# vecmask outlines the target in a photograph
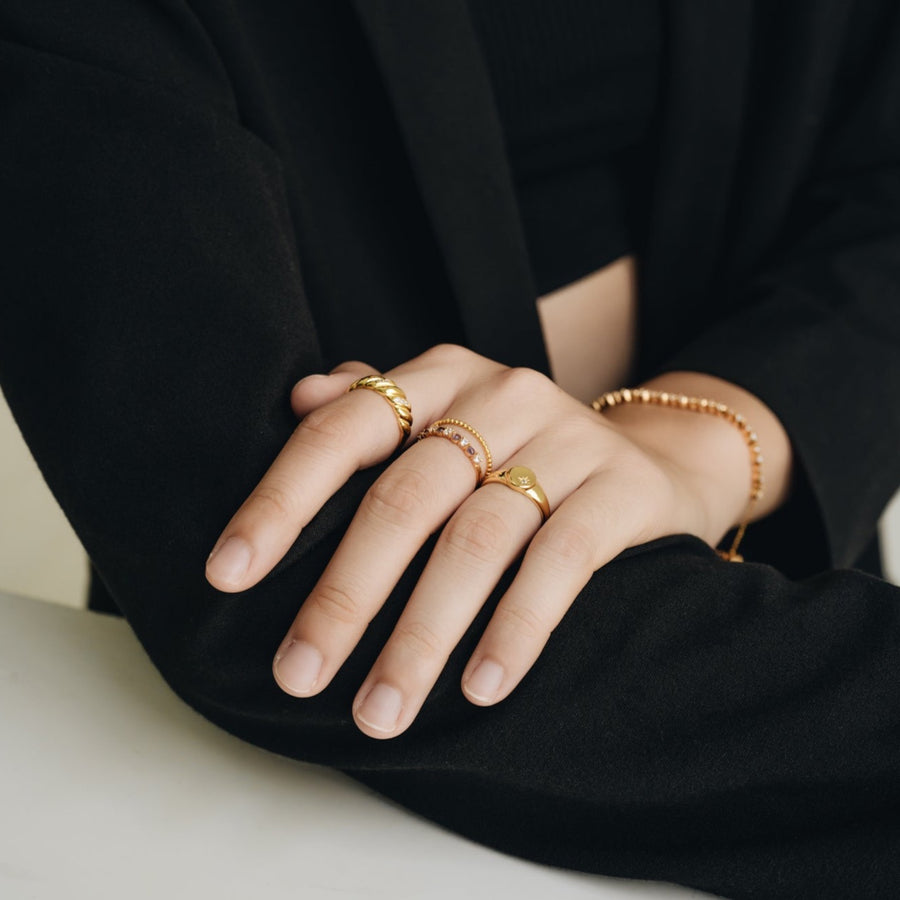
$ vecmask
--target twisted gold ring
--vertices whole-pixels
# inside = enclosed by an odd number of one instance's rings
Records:
[[[353,382],[348,388],[348,392],[358,389],[365,389],[374,391],[383,397],[389,402],[396,417],[400,432],[400,438],[397,446],[397,450],[410,435],[413,419],[409,401],[402,389],[390,379],[378,374],[374,374],[361,377]]]
[[[523,466],[514,466],[508,469],[488,475],[482,480],[482,486],[492,483],[500,483],[522,494],[532,500],[541,512],[542,524],[550,516],[550,508],[548,499],[545,493],[538,483],[535,473],[530,468]]]
[[[453,418],[444,418],[432,423],[418,435],[418,439],[434,436],[443,437],[456,445],[464,452],[476,471],[477,484],[482,483],[483,479],[492,472],[492,458],[491,453],[485,440],[479,432],[467,423],[461,420]],[[480,453],[471,438],[475,439],[481,447]]]

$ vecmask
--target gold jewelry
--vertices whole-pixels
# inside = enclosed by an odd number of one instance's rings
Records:
[[[386,399],[390,404],[395,414],[400,431],[400,437],[396,450],[401,447],[410,434],[413,420],[409,401],[404,392],[390,379],[378,374],[363,376],[355,381],[347,388],[348,392],[358,389],[366,389],[374,391]]]
[[[453,418],[444,418],[432,423],[418,435],[417,440],[432,436],[444,437],[462,449],[476,470],[477,484],[481,484],[484,478],[492,472],[492,457],[486,442],[480,433],[464,421]],[[481,454],[470,439],[458,429],[462,428],[481,445]]]
[[[713,415],[724,419],[738,428],[747,444],[750,455],[751,473],[751,484],[749,502],[744,518],[738,527],[730,548],[726,550],[716,550],[720,557],[728,561],[742,562],[743,558],[737,551],[757,503],[763,496],[762,455],[757,436],[744,417],[725,405],[714,400],[641,388],[617,390],[603,394],[592,402],[592,407],[599,412],[611,407],[629,403],[650,404],[683,409]]]
[[[524,466],[514,466],[508,469],[485,476],[481,486],[491,483],[500,483],[526,496],[533,501],[541,512],[542,524],[550,516],[550,508],[548,499],[545,493],[538,483],[535,473],[531,469]]]

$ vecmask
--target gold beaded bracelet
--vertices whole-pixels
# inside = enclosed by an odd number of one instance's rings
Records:
[[[743,521],[739,525],[729,550],[716,550],[723,559],[741,563],[744,559],[737,551],[750,520],[754,508],[763,495],[762,456],[757,435],[748,424],[745,418],[724,404],[713,400],[680,394],[641,388],[617,390],[605,393],[593,401],[591,405],[599,413],[608,408],[629,403],[651,404],[709,414],[725,419],[739,429],[749,449],[751,466],[751,487],[748,507]]]

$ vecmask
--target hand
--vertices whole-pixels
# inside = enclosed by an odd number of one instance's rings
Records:
[[[746,448],[736,430],[721,420],[656,407],[626,411],[631,424],[602,416],[560,390],[551,380],[532,370],[511,369],[459,347],[439,346],[387,373],[407,394],[414,416],[413,435],[438,418],[452,417],[469,423],[483,435],[493,454],[495,472],[519,464],[534,469],[549,499],[551,514],[545,523],[535,502],[502,484],[487,484],[474,491],[477,473],[464,453],[445,439],[410,440],[367,493],[336,552],[305,602],[275,657],[274,675],[283,690],[300,698],[315,695],[328,685],[419,549],[433,532],[442,529],[432,554],[390,638],[357,694],[352,713],[361,730],[375,739],[397,736],[411,724],[449,655],[507,569],[525,551],[518,573],[499,603],[464,672],[461,687],[471,702],[488,706],[508,696],[536,660],[551,633],[593,572],[626,548],[667,534],[688,532],[716,544],[746,508],[749,473]],[[295,386],[290,401],[301,422],[271,467],[223,532],[207,565],[207,579],[222,591],[240,591],[252,586],[271,570],[323,504],[356,471],[389,458],[397,446],[399,427],[388,402],[371,390],[346,391],[355,379],[374,370],[360,363],[346,363],[329,374],[306,377]]]

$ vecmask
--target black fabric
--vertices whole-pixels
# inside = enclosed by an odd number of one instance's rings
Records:
[[[474,708],[460,694],[458,676],[491,604],[458,648],[415,725],[395,741],[372,742],[351,724],[350,700],[394,621],[425,558],[421,553],[333,685],[314,700],[290,699],[271,680],[271,655],[378,470],[359,473],[329,502],[270,577],[247,593],[223,596],[204,582],[204,561],[217,535],[294,428],[287,395],[296,378],[352,356],[386,368],[438,340],[459,340],[508,364],[544,367],[528,257],[487,74],[464,3],[453,0],[361,0],[345,3],[4,0],[0,5],[0,180],[2,231],[0,382],[23,434],[107,590],[174,691],[220,727],[274,752],[337,767],[433,820],[509,853],[580,870],[675,881],[736,898],[889,898],[900,893],[900,588],[850,567],[874,536],[877,517],[900,481],[898,293],[900,233],[900,11],[889,2],[675,2],[665,5],[665,78],[650,185],[651,217],[641,264],[640,378],[675,364],[720,374],[754,390],[782,417],[799,453],[799,473],[790,504],[748,533],[748,564],[726,564],[696,538],[676,535],[629,551],[593,576],[520,689],[494,709]]]
[[[646,224],[646,193],[639,183],[647,177],[647,140],[657,103],[662,34],[658,0],[623,3],[588,0],[565,0],[551,4],[518,0],[470,0],[468,7],[489,71],[537,290],[541,295],[574,281],[638,247]]]

